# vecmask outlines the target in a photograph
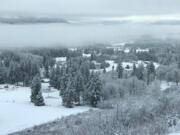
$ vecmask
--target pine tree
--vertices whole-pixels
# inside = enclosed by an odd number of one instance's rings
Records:
[[[136,74],[135,72],[137,78],[140,80],[143,80],[144,78],[144,65],[142,64],[140,64],[136,70]]]
[[[174,77],[173,78],[175,83],[176,81],[177,86],[179,84],[180,78],[180,72],[177,68],[174,72]]]
[[[54,87],[55,85],[55,80],[54,79],[56,74],[55,73],[55,69],[53,68],[51,68],[50,73],[50,86]]]
[[[122,63],[119,63],[117,69],[118,74],[118,78],[122,78],[123,76],[123,70]]]
[[[47,77],[49,77],[49,64],[48,57],[47,56],[43,56],[43,64],[45,71],[45,77],[49,78]]]
[[[151,63],[147,65],[148,74],[151,75],[149,74],[154,74],[155,76],[156,72],[155,67],[153,63],[154,62],[149,62]]]
[[[114,71],[114,67],[115,68],[113,64],[112,69],[112,71]]]
[[[36,99],[34,103],[36,107],[37,106],[44,106],[45,105],[43,96],[42,95],[41,91],[40,90],[36,96]]]
[[[136,65],[137,64],[133,63],[133,70],[131,74],[133,76],[137,75],[136,74]]]
[[[63,96],[65,90],[67,89],[69,78],[71,75],[70,75],[65,72],[64,72],[60,79],[59,78],[60,87],[59,91],[60,89],[60,95]]]
[[[50,85],[55,88],[58,89],[60,89],[60,85],[59,87],[60,83],[60,79],[62,72],[61,74],[61,70],[58,64],[57,66],[54,70],[54,68],[51,69],[50,76]]]
[[[180,69],[180,62],[178,62],[178,66],[177,64],[178,69]]]
[[[7,77],[9,81],[9,83],[14,84],[16,81],[17,73],[16,75],[16,70],[17,68],[15,62],[11,61],[9,67]]]
[[[42,96],[41,89],[41,82],[39,74],[38,74],[33,78],[31,88],[31,102],[38,106],[46,105],[44,103],[44,100]]]
[[[106,69],[104,67],[103,71],[104,75],[106,73]]]
[[[30,75],[31,77],[32,75],[31,79],[32,77],[32,80],[35,75],[40,73],[39,67],[37,63],[32,63],[31,61],[31,66],[30,70],[31,68]]]
[[[29,59],[29,57],[25,59],[24,58],[21,62],[20,60],[20,67],[19,65],[21,73],[20,78],[21,76],[21,81],[22,81],[24,85],[28,86],[31,82],[33,78],[36,74],[39,74],[39,67],[37,62],[32,60],[31,56]]]
[[[28,86],[30,82],[30,78],[28,74],[26,73],[24,73],[23,76],[24,76],[23,79],[23,84],[24,86]]]
[[[93,73],[92,75],[91,73],[91,78],[88,84],[87,83],[87,87],[83,97],[84,98],[84,102],[87,104],[89,104],[94,107],[96,107],[99,101],[100,103],[102,96],[102,85],[101,80],[100,80],[98,75]]]
[[[0,84],[2,84],[6,82],[6,70],[5,66],[1,63],[0,64]]]
[[[77,74],[77,76],[75,82],[75,86],[76,84],[75,89],[75,99],[74,99],[77,104],[80,105],[81,103],[80,99],[82,91],[83,93],[84,91],[84,83],[83,78],[80,72]]]
[[[101,101],[102,95],[102,85],[101,80],[100,80],[98,75],[95,75],[94,77],[94,81],[95,85],[94,83],[94,88],[91,94],[91,101],[90,101],[92,106],[95,107],[96,107],[99,101]]]
[[[155,79],[156,71],[155,72],[155,67],[153,63],[154,62],[149,62],[151,63],[147,65],[147,83],[149,86],[149,83]]]
[[[74,94],[75,90],[73,80],[72,82],[72,78],[69,78],[67,87],[65,91],[64,92],[62,98],[63,96],[63,105],[69,108],[72,108],[73,106],[74,98]]]
[[[88,82],[85,87],[86,87],[84,92],[83,93],[83,104],[90,104],[91,94],[91,93],[94,88],[94,72],[92,72],[88,81]]]
[[[80,70],[82,74],[84,79],[84,83],[87,84],[90,74],[90,70],[87,62],[85,62],[81,65]]]

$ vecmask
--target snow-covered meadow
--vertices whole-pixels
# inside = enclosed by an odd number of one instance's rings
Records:
[[[56,89],[52,89],[49,91],[43,91],[44,101],[45,99],[46,106],[38,107],[30,103],[30,95],[31,91],[29,87],[23,87],[11,85],[9,85],[9,88],[4,88],[5,85],[1,85],[0,88],[0,105],[1,109],[0,114],[0,135],[4,135],[9,133],[14,132],[40,124],[54,120],[61,117],[79,113],[90,110],[89,109],[89,107],[75,107],[71,109],[66,108],[62,106],[61,101],[61,97],[60,99],[59,93]],[[44,88],[48,85],[44,83],[43,85],[42,83],[42,88]]]
[[[133,69],[133,64],[134,62],[137,68],[140,64],[144,65],[144,67],[147,67],[147,63],[151,63],[149,61],[145,61],[137,60],[139,61],[126,62],[122,62],[122,67],[126,70],[128,70],[132,71]],[[113,66],[115,71],[116,70],[118,65],[118,63],[117,63],[113,60],[106,60],[105,62],[109,64],[109,67],[105,68],[107,73],[108,72],[109,72],[113,70]],[[103,71],[103,69],[93,69],[89,70],[92,72],[93,71],[94,72],[98,72],[102,73]],[[154,64],[156,70],[160,65],[159,63],[154,62],[153,64]],[[126,68],[129,66],[129,69]]]
[[[105,62],[109,64],[109,65],[106,69],[105,67],[106,71],[107,72],[113,71],[112,70],[114,66],[114,71],[116,69],[118,64],[116,63],[112,60],[106,60]],[[103,71],[103,69],[92,69],[89,71],[93,72],[91,71],[96,72],[102,73]]]

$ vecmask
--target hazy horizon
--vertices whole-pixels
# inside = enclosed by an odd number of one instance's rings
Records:
[[[108,43],[132,41],[144,35],[149,35],[160,38],[178,38],[180,31],[180,8],[177,6],[180,5],[180,1],[164,0],[129,0],[125,1],[121,0],[97,0],[78,0],[75,2],[72,0],[30,0],[32,1],[24,0],[0,0],[0,47],[35,46],[66,45],[71,45],[69,46],[98,43]]]

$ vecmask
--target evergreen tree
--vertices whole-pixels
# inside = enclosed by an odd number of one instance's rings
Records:
[[[51,58],[49,58],[49,65],[51,68],[54,67],[55,63],[56,63],[55,59]]]
[[[38,106],[46,105],[44,103],[44,100],[42,96],[41,89],[41,82],[39,74],[38,74],[33,78],[31,88],[31,102]]]
[[[136,74],[135,72],[137,78],[140,80],[143,80],[144,78],[144,65],[142,64],[140,64],[136,70]]]
[[[12,61],[11,61],[9,66],[8,71],[7,77],[9,81],[9,83],[14,84],[16,82],[17,76],[17,68],[18,68],[16,63]]]
[[[63,96],[63,105],[69,108],[72,108],[73,106],[74,99],[74,95],[75,89],[74,84],[72,80],[72,78],[69,78],[66,90],[64,92],[62,98]]]
[[[102,85],[101,80],[100,80],[98,75],[93,73],[92,75],[91,73],[91,78],[88,84],[87,85],[86,92],[85,90],[84,97],[83,96],[85,103],[89,104],[94,107],[96,107],[99,101],[100,103],[102,96]]]
[[[89,80],[90,72],[89,66],[87,62],[83,62],[80,68],[80,70],[82,74],[84,79],[84,83],[87,84],[88,80]]]
[[[49,76],[49,64],[48,57],[47,56],[43,56],[43,64],[45,71],[45,77],[48,78]]]
[[[43,96],[42,95],[41,91],[40,90],[36,96],[36,99],[34,103],[36,107],[37,106],[44,106],[45,105]]]
[[[50,86],[54,87],[56,82],[55,81],[54,79],[56,74],[55,71],[55,69],[53,68],[51,68],[50,73]]]
[[[130,69],[130,66],[128,65],[124,68],[129,69]]]
[[[91,54],[91,61],[95,60],[96,56],[94,52],[92,53]]]
[[[94,107],[96,107],[99,101],[101,100],[102,96],[102,85],[101,80],[100,80],[98,75],[95,75],[94,80],[94,84],[95,82],[94,88],[91,95],[91,105]]]
[[[151,63],[147,65],[148,74],[151,75],[149,74],[154,74],[155,76],[156,72],[155,67],[153,63],[154,62],[149,62]]]
[[[106,73],[106,69],[104,67],[103,71],[104,75]]]
[[[77,74],[76,80],[75,93],[75,99],[74,99],[77,104],[80,105],[81,103],[80,99],[82,91],[83,93],[84,91],[84,85],[83,78],[80,72]]]
[[[178,69],[180,69],[180,62],[178,62],[178,66],[177,64]]]
[[[59,78],[60,89],[59,87],[60,93],[60,95],[63,96],[64,92],[67,88],[69,79],[71,75],[66,73],[64,69],[62,76]]]
[[[112,67],[112,71],[114,71],[114,64]]]
[[[30,78],[28,74],[26,73],[24,73],[23,76],[24,76],[23,79],[23,84],[24,86],[28,86],[30,82]]]
[[[177,69],[174,70],[174,75],[173,79],[176,84],[178,85],[180,80],[180,71]]]
[[[60,88],[59,84],[60,86],[60,81],[59,83],[61,75],[61,70],[59,65],[57,65],[55,69],[55,71],[53,68],[50,79],[52,80],[50,81],[53,87],[57,89],[61,89]]]
[[[20,79],[23,83],[24,85],[28,86],[31,82],[34,76],[40,72],[39,67],[37,62],[33,60],[30,59],[33,59],[28,57],[27,59],[22,59],[24,60],[20,61],[20,65],[19,68],[20,66],[21,75],[19,75],[21,79]]]
[[[147,84],[148,84],[155,79],[156,71],[155,72],[155,67],[153,63],[154,62],[149,62],[151,63],[147,65]]]
[[[6,82],[6,70],[5,66],[1,63],[0,64],[0,84],[2,84]]]
[[[133,70],[131,74],[133,76],[137,75],[136,74],[136,65],[137,64],[133,63]]]
[[[122,63],[119,63],[117,67],[118,77],[118,78],[122,78],[123,76],[123,70]]]
[[[33,78],[35,75],[40,73],[38,64],[36,63],[32,63],[31,61],[30,68],[30,73],[29,73],[32,79],[33,79]]]

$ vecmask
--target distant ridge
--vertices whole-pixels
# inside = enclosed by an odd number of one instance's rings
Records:
[[[45,23],[43,24],[50,23],[69,23],[67,20],[59,18],[42,17],[41,17],[0,17],[0,23],[7,24],[32,24]]]

